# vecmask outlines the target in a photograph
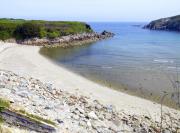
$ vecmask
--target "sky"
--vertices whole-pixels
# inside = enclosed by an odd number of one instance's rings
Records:
[[[0,13],[0,18],[16,18],[46,20],[60,20],[77,21],[94,22],[98,21],[103,22],[103,21],[108,22],[132,22],[130,21],[137,22],[145,22],[169,16],[180,15],[180,0],[0,0],[0,6],[1,4]]]

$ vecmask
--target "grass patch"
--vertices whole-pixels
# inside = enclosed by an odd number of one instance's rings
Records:
[[[45,119],[39,116],[28,113],[24,110],[20,110],[17,112],[19,112],[25,115],[31,119],[34,119],[38,121],[39,122],[44,122],[51,125],[56,126],[55,122],[52,121],[48,119]]]
[[[5,109],[10,107],[10,102],[1,98],[0,99],[0,112]],[[0,117],[0,123],[3,123],[3,120],[1,116]]]
[[[11,107],[10,106],[10,102],[1,98],[0,99],[0,111],[4,110],[3,109]],[[1,109],[2,109],[3,110],[1,110]]]
[[[39,116],[28,113],[24,110],[17,110],[19,111],[15,110],[14,109],[15,112],[20,113],[25,116],[34,121],[39,122],[43,122],[51,125],[56,126],[55,122],[52,121],[48,119],[45,119]],[[10,102],[1,98],[0,99],[0,112],[4,110],[4,109],[8,109],[10,106]],[[0,124],[4,122],[3,118],[0,116]]]

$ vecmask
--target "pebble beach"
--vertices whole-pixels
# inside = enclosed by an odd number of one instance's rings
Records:
[[[161,121],[160,116],[161,113],[159,104],[137,97],[122,93],[100,85],[86,79],[63,68],[58,66],[39,54],[40,46],[27,46],[15,44],[1,42],[0,49],[0,97],[9,100],[12,104],[12,108],[18,109],[22,109],[32,114],[35,114],[44,118],[49,119],[56,123],[57,127],[56,132],[95,132],[101,133],[132,132],[160,132]],[[179,132],[180,122],[180,111],[164,106],[163,107],[163,132]]]

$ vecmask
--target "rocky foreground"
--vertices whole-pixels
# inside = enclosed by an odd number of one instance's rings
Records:
[[[161,131],[161,126],[160,122],[153,121],[150,116],[144,116],[130,115],[126,112],[121,111],[117,111],[113,105],[102,105],[99,101],[95,100],[91,100],[90,98],[79,95],[72,94],[68,92],[63,91],[59,88],[55,88],[51,83],[44,83],[37,79],[29,77],[22,77],[12,72],[8,71],[0,70],[0,97],[10,100],[12,108],[14,108],[17,110],[24,110],[29,113],[37,115],[46,119],[49,119],[56,123],[56,133],[71,132],[76,133],[80,132],[84,133],[88,132],[93,133],[109,133],[126,132],[149,133],[156,133]],[[169,112],[169,114],[163,114],[163,120],[162,131],[165,133],[180,133],[180,119],[172,117]],[[16,125],[6,123],[11,127]],[[31,129],[26,128],[26,130],[31,131]],[[17,127],[21,129],[23,127]]]
[[[179,15],[177,16],[176,16],[165,18],[160,19],[150,22],[148,25],[144,26],[145,29],[158,30],[175,31],[176,31],[180,32],[180,15]]]
[[[41,38],[43,39],[37,38],[36,38],[21,40],[9,39],[4,42],[6,42],[22,44],[27,45],[45,46],[54,46],[65,47],[69,47],[79,45],[83,45],[89,43],[95,42],[101,40],[109,38],[114,36],[114,33],[109,32],[105,31],[104,30],[101,34],[94,32],[90,33],[86,33],[70,35],[60,37],[52,39],[46,38]]]

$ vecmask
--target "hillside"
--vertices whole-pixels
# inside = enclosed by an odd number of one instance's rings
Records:
[[[180,15],[175,16],[166,18],[159,19],[151,22],[147,25],[143,28],[145,28],[153,30],[163,30],[172,31],[176,31],[180,32]]]
[[[0,40],[6,40],[11,38],[15,38],[16,40],[20,40],[32,38],[36,37],[40,38],[44,38],[44,37],[52,39],[58,37],[64,36],[72,34],[82,33],[86,32],[87,33],[92,32],[92,31],[91,27],[87,24],[82,22],[76,22],[58,21],[50,21],[36,20],[32,20],[14,19],[9,19],[3,18],[5,19],[0,19]]]

